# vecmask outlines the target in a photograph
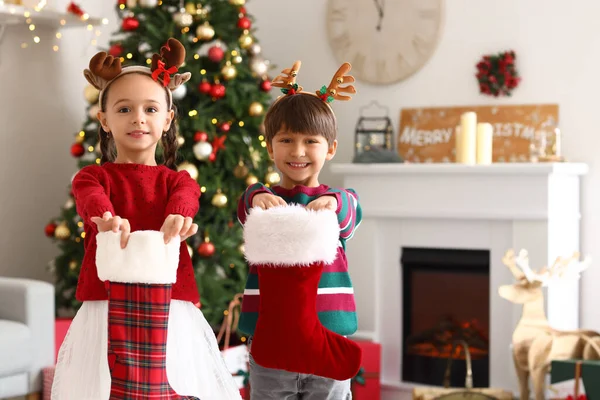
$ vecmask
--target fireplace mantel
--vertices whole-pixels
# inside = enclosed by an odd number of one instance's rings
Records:
[[[363,214],[363,222],[348,245],[347,255],[356,295],[359,320],[359,336],[375,339],[382,344],[382,383],[386,392],[402,392],[409,398],[412,384],[401,381],[401,332],[402,310],[400,258],[402,246],[466,249],[484,249],[490,251],[490,386],[517,390],[510,346],[512,332],[521,314],[521,308],[499,297],[497,293],[499,285],[513,283],[513,277],[500,260],[508,248],[527,248],[532,266],[537,268],[552,262],[557,256],[570,254],[579,249],[580,205],[580,178],[588,172],[588,165],[579,163],[504,163],[488,165],[428,164],[330,164],[331,172],[343,176],[343,187],[355,189],[359,196]],[[558,329],[575,329],[579,327],[579,284],[559,289],[551,288],[546,293],[547,313],[550,323]],[[393,393],[389,398],[399,399],[398,394]]]

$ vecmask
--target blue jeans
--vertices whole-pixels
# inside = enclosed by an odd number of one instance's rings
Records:
[[[266,368],[258,365],[250,354],[249,364],[250,400],[351,400],[350,380],[340,381],[314,375],[295,373],[281,370]],[[251,339],[248,344],[251,351]]]

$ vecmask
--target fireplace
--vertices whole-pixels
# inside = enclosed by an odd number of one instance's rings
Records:
[[[403,293],[412,287],[414,293],[420,281],[408,286],[399,262],[405,255],[405,249],[461,249],[473,254],[472,249],[488,249],[489,276],[470,277],[488,282],[487,287],[468,283],[449,285],[461,288],[460,296],[448,296],[447,301],[434,303],[441,308],[453,301],[472,295],[474,288],[490,290],[474,303],[484,302],[489,312],[489,386],[518,391],[518,386],[512,358],[511,340],[514,328],[521,316],[522,306],[511,303],[498,295],[498,286],[514,282],[514,277],[502,263],[502,257],[508,248],[528,249],[532,265],[540,266],[553,262],[557,256],[571,253],[579,248],[580,208],[580,179],[587,171],[587,165],[574,163],[495,163],[491,165],[427,164],[406,164],[331,164],[332,171],[344,178],[340,186],[354,189],[360,196],[363,220],[353,239],[348,244],[346,253],[355,293],[359,327],[354,337],[379,342],[381,346],[381,366],[382,400],[410,400],[416,383],[403,378],[405,358],[404,340],[407,336],[403,322],[409,309],[402,301],[412,299]],[[563,330],[579,328],[579,286],[549,289],[546,297],[548,318],[551,325]],[[432,294],[432,279],[426,279],[426,294]],[[443,268],[453,271],[455,266],[442,259]],[[458,315],[458,322],[468,322],[471,317]],[[478,325],[485,324],[483,316],[475,316]],[[436,376],[434,385],[441,385],[443,377]],[[426,271],[414,271],[416,281]],[[453,363],[452,370],[461,371],[461,367]],[[476,369],[475,379],[483,375]],[[457,270],[453,279],[460,279]]]
[[[402,247],[401,253],[402,299],[402,381],[439,386],[443,384],[448,358],[453,350],[453,345],[458,341],[467,342],[472,362],[474,387],[489,387],[490,279],[490,251],[484,250],[448,249],[413,247]],[[466,364],[463,346],[457,346],[454,351],[450,380],[450,387],[465,387]]]

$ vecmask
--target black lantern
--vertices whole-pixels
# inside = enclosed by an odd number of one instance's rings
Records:
[[[355,131],[355,160],[365,153],[373,151],[380,152],[385,150],[392,151],[392,144],[393,130],[392,123],[389,117],[389,109],[380,105],[375,100],[366,106],[360,108],[360,116],[357,123]],[[385,110],[385,114],[378,116],[366,116],[365,112],[372,104],[378,108]]]

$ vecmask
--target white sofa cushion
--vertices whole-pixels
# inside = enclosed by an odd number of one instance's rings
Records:
[[[1,334],[0,343],[0,377],[17,374],[28,370],[33,360],[33,351],[31,343],[32,337],[30,329],[24,324],[17,322],[0,319],[0,330]]]

